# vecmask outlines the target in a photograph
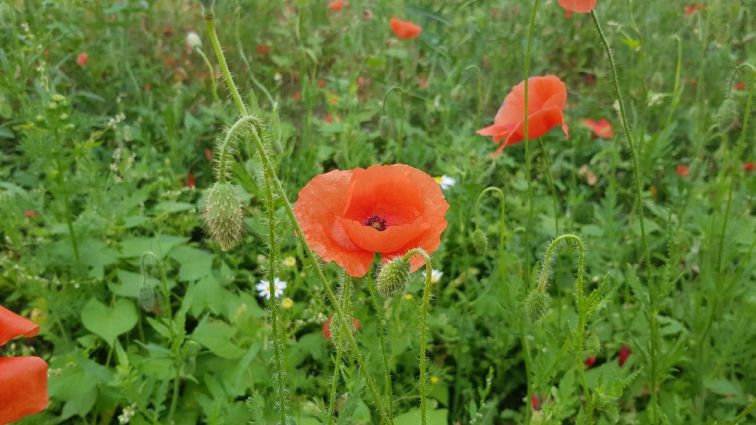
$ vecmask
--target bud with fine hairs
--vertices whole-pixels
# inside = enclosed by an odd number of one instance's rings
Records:
[[[401,257],[396,257],[381,267],[376,280],[376,286],[379,293],[384,297],[388,297],[401,291],[408,285],[410,278],[410,265],[409,261],[405,260]]]
[[[473,246],[478,253],[483,254],[487,252],[488,246],[488,240],[486,234],[477,226],[475,230],[472,234],[472,240]]]
[[[238,245],[244,234],[243,212],[242,203],[236,190],[231,184],[224,182],[216,182],[208,192],[206,200],[206,205],[203,216],[206,229],[212,239],[220,246],[223,251],[227,251]]]
[[[536,288],[529,293],[525,300],[525,311],[530,322],[535,323],[545,316],[548,311],[550,302],[550,297],[546,292]]]

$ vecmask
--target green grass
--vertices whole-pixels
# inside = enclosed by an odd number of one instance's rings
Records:
[[[687,17],[681,1],[598,0],[597,15],[613,51],[638,160],[636,171],[620,120],[609,62],[589,14],[566,17],[556,1],[541,1],[534,20],[529,75],[557,74],[568,86],[569,140],[557,128],[527,146],[515,145],[492,159],[496,146],[474,131],[488,125],[511,87],[523,80],[532,1],[350,1],[341,13],[329,12],[326,0],[217,0],[218,34],[245,107],[262,122],[263,143],[289,200],[314,176],[330,170],[400,162],[459,182],[444,192],[450,206],[442,246],[432,254],[433,268],[444,272],[433,290],[427,322],[428,424],[752,424],[756,383],[756,294],[754,198],[756,179],[743,165],[754,160],[756,69],[756,20],[750,1],[712,0]],[[239,117],[211,45],[198,1],[71,1],[13,0],[0,3],[0,303],[42,324],[41,336],[3,346],[3,355],[37,354],[50,363],[50,408],[21,423],[111,424],[129,416],[131,424],[241,424],[296,423],[381,424],[379,409],[390,411],[395,425],[420,424],[419,314],[424,282],[418,271],[404,292],[385,299],[372,292],[374,276],[346,281],[335,264],[321,264],[327,288],[297,238],[281,197],[246,131],[238,132],[239,149],[227,175],[242,196],[246,233],[237,247],[225,253],[204,232],[201,213],[216,176],[207,156]],[[346,329],[334,327],[332,343],[323,337],[322,324],[334,314],[334,298],[342,312],[360,320],[356,351],[347,344]],[[286,281],[285,300],[274,308],[257,295],[255,284],[272,276]],[[424,27],[420,38],[400,41],[387,28],[391,15],[410,19]],[[594,139],[580,120],[607,118],[615,127],[613,139]],[[572,236],[545,252],[555,237],[576,234],[585,246],[584,260],[578,262],[578,243]],[[551,302],[539,314],[532,314],[534,293],[546,292]],[[200,34],[204,58],[185,44],[188,31]],[[650,263],[644,258],[639,205],[643,213]],[[365,372],[370,373],[383,407],[377,408]],[[639,171],[641,202],[637,204],[633,172]],[[622,367],[617,360],[623,345],[632,351]],[[75,64],[79,52],[89,53],[86,67]],[[690,167],[685,178],[674,171],[678,164]],[[331,392],[336,415],[328,419]],[[591,368],[582,367],[584,359],[596,356]]]

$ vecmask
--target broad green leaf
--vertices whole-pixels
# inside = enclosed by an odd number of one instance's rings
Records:
[[[421,423],[421,414],[419,409],[413,409],[394,418],[394,425],[417,425]],[[427,425],[447,425],[448,410],[444,409],[439,410],[431,410],[427,411]]]
[[[206,251],[188,246],[180,246],[171,251],[170,256],[180,263],[179,279],[183,281],[192,281],[200,279],[211,274],[212,268],[213,255]]]
[[[232,339],[236,332],[231,326],[224,322],[211,320],[206,319],[202,320],[192,334],[192,338],[215,354],[223,358],[230,359],[235,359],[244,355],[245,351],[231,342]]]
[[[112,346],[117,337],[131,330],[137,324],[138,316],[136,308],[132,302],[124,299],[120,299],[111,307],[106,306],[100,302],[95,298],[91,298],[84,307],[81,313],[81,317],[84,327],[91,332],[103,338],[108,344]]]

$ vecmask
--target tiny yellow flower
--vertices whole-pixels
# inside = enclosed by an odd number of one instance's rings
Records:
[[[281,301],[281,307],[284,309],[288,310],[292,308],[294,306],[294,302],[291,298],[287,297]]]
[[[431,384],[435,385],[436,384],[439,382],[440,382],[440,378],[434,375],[430,377],[430,380]]]
[[[283,266],[284,266],[288,268],[294,268],[296,265],[296,260],[293,256],[289,256],[285,258],[282,261]]]
[[[405,293],[403,297],[405,301],[406,300],[409,301],[413,299],[413,295],[409,293]]]

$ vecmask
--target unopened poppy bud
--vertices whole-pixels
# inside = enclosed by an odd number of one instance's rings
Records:
[[[537,322],[548,312],[550,301],[548,294],[537,289],[535,289],[529,293],[525,301],[525,309],[528,319],[533,323]]]
[[[731,98],[727,98],[720,106],[717,112],[716,117],[720,128],[725,129],[729,129],[732,123],[738,119],[739,115],[737,102]]]
[[[206,228],[212,239],[220,246],[223,251],[228,251],[237,245],[241,240],[244,233],[242,203],[235,189],[231,184],[218,182],[214,184],[208,193],[206,200],[206,205],[204,213],[204,220]]]
[[[186,40],[187,45],[193,49],[194,49],[198,48],[202,46],[202,42],[200,37],[197,32],[191,31],[187,33]]]
[[[144,311],[153,313],[154,314],[159,314],[160,310],[160,306],[159,301],[157,295],[153,286],[145,285],[140,288],[138,295],[138,304]]]
[[[394,126],[392,120],[387,116],[382,116],[379,121],[379,134],[382,139],[387,139],[391,138],[394,134]]]
[[[404,260],[400,257],[396,257],[382,267],[378,275],[376,282],[377,289],[382,296],[388,297],[404,289],[410,281],[410,266],[409,262]]]
[[[472,234],[472,242],[475,249],[478,253],[482,254],[487,252],[488,246],[488,240],[486,235],[478,226]]]

